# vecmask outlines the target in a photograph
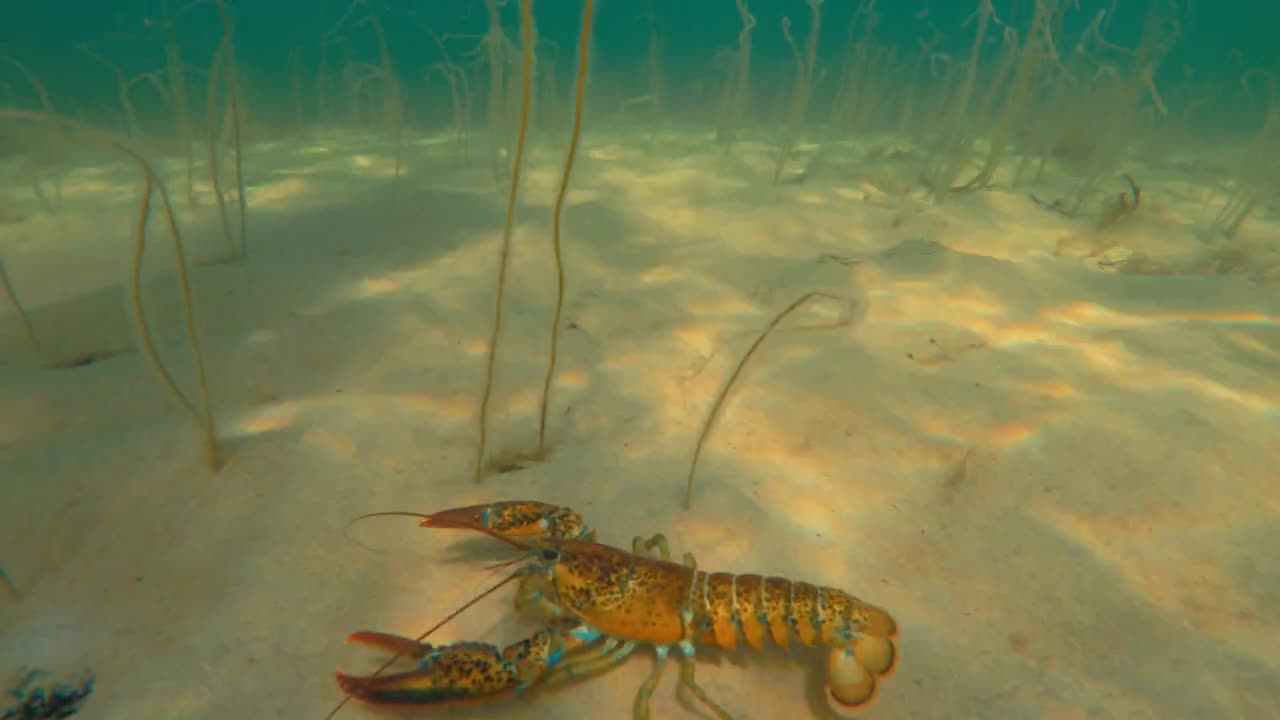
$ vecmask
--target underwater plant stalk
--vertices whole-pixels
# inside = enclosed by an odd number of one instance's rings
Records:
[[[196,422],[203,432],[207,466],[214,470],[220,469],[222,464],[212,412],[204,359],[197,328],[182,239],[168,191],[150,164],[140,153],[111,134],[84,125],[60,115],[30,111],[4,110],[0,112],[0,123],[16,124],[31,123],[73,132],[75,137],[85,142],[119,152],[134,162],[143,176],[143,185],[135,228],[134,254],[131,271],[130,303],[133,316],[138,328],[143,352],[162,383],[175,400]],[[146,229],[152,198],[158,192],[162,210],[172,241],[188,342],[193,355],[199,390],[199,409],[181,391],[159,357],[142,307],[141,292],[142,275],[141,270],[146,241]]]
[[[742,29],[738,36],[738,47],[735,65],[729,72],[716,133],[716,142],[723,145],[727,154],[736,138],[740,128],[745,100],[749,89],[749,78],[751,59],[751,34],[756,25],[756,19],[749,11],[744,0],[734,0],[742,23]]]
[[[330,84],[329,71],[329,55],[330,39],[326,37],[322,39],[319,52],[319,60],[316,72],[314,87],[316,110],[316,126],[323,126],[330,121],[329,104],[329,88]]]
[[[544,381],[540,410],[537,456],[545,456],[546,444],[545,440],[550,388],[556,367],[559,335],[564,299],[565,275],[562,257],[561,242],[563,209],[573,169],[582,127],[583,108],[594,6],[594,0],[585,0],[579,40],[578,66],[575,87],[573,126],[562,175],[555,202],[553,220],[553,247],[557,277],[557,290],[554,314],[551,326],[551,336],[548,367]]]
[[[303,82],[302,75],[302,68],[301,51],[296,46],[289,49],[292,103],[294,107],[294,130],[298,135],[302,134],[305,123],[302,99],[303,95],[302,86]]]
[[[40,102],[43,112],[53,114],[57,112],[45,85],[31,68],[14,58],[4,58],[20,71]],[[62,200],[62,187],[61,176],[55,179],[54,188],[55,195],[52,200],[46,193],[41,175],[38,170],[33,173],[32,182],[32,190],[45,211],[51,215],[55,215],[60,211]]]
[[[648,35],[648,41],[646,61],[648,78],[650,105],[650,118],[652,122],[650,144],[656,142],[662,126],[662,116],[665,104],[665,91],[662,52],[663,44],[658,32],[655,14],[651,3],[647,17]]]
[[[845,300],[844,298],[820,291],[811,291],[802,295],[774,317],[744,354],[715,399],[696,440],[687,478],[686,490],[683,505],[686,510],[691,509],[693,480],[701,452],[712,427],[720,412],[729,392],[750,359],[778,325],[793,312],[814,298],[826,298],[834,300]],[[848,324],[848,318],[839,321],[817,328],[833,328]]]
[[[145,355],[167,388],[203,430],[207,464],[211,470],[220,469],[222,463],[219,451],[204,362],[195,320],[190,287],[181,237],[166,189],[141,157],[130,150],[123,150],[146,167],[143,191],[140,199],[131,276],[131,305],[134,317],[139,329]],[[201,410],[197,409],[181,392],[160,359],[149,330],[141,300],[142,268],[146,229],[152,195],[158,189],[164,213],[174,245],[175,259],[189,344],[195,360],[200,396]]]
[[[15,600],[21,601],[21,596],[19,592],[8,574],[2,566],[0,566],[0,584],[4,585],[5,587]]]
[[[943,123],[946,133],[942,146],[936,154],[925,174],[925,181],[936,201],[940,202],[950,193],[956,177],[967,164],[975,139],[973,121],[966,121],[965,116],[969,112],[978,77],[979,63],[986,36],[995,12],[992,0],[980,0],[976,15],[976,27],[973,44],[969,54],[961,84],[952,92],[946,108],[942,110],[944,116]]]
[[[812,92],[812,84],[820,29],[821,10],[822,0],[808,0],[811,14],[810,34],[806,44],[805,54],[801,55],[800,50],[790,30],[790,18],[784,17],[782,21],[782,31],[786,41],[793,53],[796,66],[794,95],[792,101],[791,115],[777,156],[773,181],[778,182],[795,146],[795,137],[805,119]]]
[[[130,91],[130,82],[120,67],[103,56],[82,44],[79,49],[105,65],[113,72],[117,82],[117,93],[125,119],[129,138],[139,138],[140,130],[135,107],[132,102]]]
[[[499,264],[493,323],[487,350],[486,371],[479,412],[479,440],[475,459],[474,476],[476,482],[480,482],[484,476],[487,433],[488,404],[491,398],[497,347],[502,325],[504,294],[522,166],[528,129],[528,119],[531,102],[532,83],[531,79],[532,63],[532,0],[521,0],[522,63],[521,68],[523,87],[519,130],[506,208],[506,215],[499,255]]]
[[[30,67],[14,58],[5,58],[8,63],[12,65],[20,71],[36,95],[40,102],[41,106],[45,112],[55,112],[54,105],[45,85]]]
[[[24,337],[30,348],[34,350],[38,349],[38,344],[32,323],[12,285],[2,261],[0,261],[0,288],[18,314]]]
[[[380,19],[373,15],[369,20],[374,32],[379,50],[380,65],[383,82],[383,120],[393,145],[394,159],[394,177],[400,177],[402,170],[403,140],[403,106],[401,88],[396,75],[394,64]]]
[[[226,203],[221,185],[218,157],[218,114],[217,101],[218,78],[225,64],[227,47],[225,37],[215,50],[209,72],[206,102],[207,144],[207,164],[221,228],[228,249],[234,259],[241,257],[236,244],[232,237],[230,225],[226,213]]]
[[[227,96],[234,154],[234,170],[237,184],[240,246],[238,255],[242,258],[247,255],[247,203],[246,190],[243,172],[243,156],[240,121],[241,111],[240,107],[238,66],[235,61],[234,38],[234,24],[223,0],[215,0],[224,32],[225,53],[223,73],[226,79]]]
[[[1003,75],[1013,69],[1013,76],[1005,95],[1004,104],[995,120],[987,154],[977,174],[965,184],[952,188],[953,191],[968,191],[984,189],[991,185],[996,172],[1009,150],[1010,142],[1020,122],[1024,118],[1043,58],[1056,59],[1052,55],[1052,35],[1056,19],[1060,16],[1062,7],[1053,0],[1037,0],[1026,36],[1026,42],[1020,47],[1013,40],[1006,60],[992,85],[998,88],[1003,85]],[[979,117],[987,117],[989,108],[996,95],[993,90]]]
[[[183,147],[183,155],[186,168],[187,194],[188,206],[196,206],[194,186],[194,161],[192,151],[192,135],[182,58],[175,27],[166,1],[163,5],[163,13],[161,26],[166,36],[166,66],[169,82],[169,87],[179,140]]]
[[[491,160],[495,180],[501,183],[502,177],[501,156],[505,143],[502,138],[502,130],[505,125],[503,114],[505,110],[502,94],[504,65],[503,50],[504,38],[501,27],[500,4],[495,0],[486,0],[489,20],[489,30],[483,42],[488,52],[488,66],[490,77],[490,86],[487,112]],[[527,66],[532,64],[531,47],[532,29],[528,29],[529,39],[524,42],[523,63]],[[527,111],[521,121],[522,126],[527,124]],[[522,19],[522,37],[525,32]],[[526,87],[531,83],[526,77]]]
[[[469,160],[466,140],[468,124],[471,112],[471,96],[466,73],[452,61],[448,50],[440,36],[433,31],[429,31],[443,58],[441,62],[431,65],[427,71],[428,77],[433,72],[439,72],[445,79],[449,86],[452,111],[455,128],[455,139],[461,160],[465,163]]]

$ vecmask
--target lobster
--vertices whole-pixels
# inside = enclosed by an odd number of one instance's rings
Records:
[[[434,707],[485,702],[536,686],[550,686],[608,670],[645,645],[653,648],[657,663],[634,697],[633,719],[648,720],[649,702],[673,649],[681,656],[680,683],[719,719],[733,718],[696,681],[694,660],[698,644],[735,650],[740,634],[751,649],[763,650],[766,636],[783,649],[789,646],[793,632],[801,645],[827,647],[826,695],[833,710],[854,712],[870,704],[897,662],[897,624],[887,612],[838,589],[760,575],[699,571],[692,555],[685,553],[683,564],[672,561],[665,536],[634,537],[631,552],[596,542],[594,534],[571,509],[533,501],[513,501],[456,508],[431,514],[375,513],[419,517],[421,527],[468,529],[485,533],[524,551],[523,566],[449,617],[513,580],[518,580],[516,612],[539,612],[547,621],[545,628],[504,648],[473,641],[440,646],[388,633],[360,631],[347,640],[418,661],[415,669],[392,674],[359,676],[337,672],[338,687],[350,698],[376,705],[403,707]]]

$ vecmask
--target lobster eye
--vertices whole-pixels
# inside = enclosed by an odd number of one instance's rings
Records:
[[[544,549],[541,554],[542,558],[547,561],[555,561],[559,559],[559,554],[556,550],[550,549]]]

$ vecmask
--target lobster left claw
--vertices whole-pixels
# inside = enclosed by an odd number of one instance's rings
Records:
[[[399,636],[374,632],[356,632],[347,641],[373,647],[418,660],[417,669],[387,675],[357,676],[337,671],[337,683],[342,691],[357,700],[376,705],[406,707],[438,707],[490,701],[500,696],[523,688],[540,678],[553,654],[553,639],[550,633],[541,630],[532,637],[502,649],[480,642],[463,642],[442,646],[435,646]]]

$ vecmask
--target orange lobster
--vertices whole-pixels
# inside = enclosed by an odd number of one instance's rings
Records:
[[[734,650],[740,633],[752,649],[763,649],[765,636],[787,649],[793,632],[802,645],[828,647],[827,694],[833,708],[849,712],[867,706],[895,665],[897,625],[888,613],[839,590],[775,577],[699,571],[691,554],[684,555],[684,564],[671,563],[666,537],[634,538],[631,552],[595,542],[595,535],[571,509],[530,501],[515,501],[451,509],[428,515],[400,513],[422,518],[421,527],[475,529],[525,551],[525,565],[486,593],[519,578],[516,610],[534,609],[548,619],[547,627],[503,649],[475,641],[436,646],[410,638],[368,631],[355,633],[347,639],[419,661],[416,669],[389,675],[355,676],[337,672],[338,685],[348,696],[373,704],[406,707],[428,707],[481,702],[538,685],[552,685],[612,668],[642,646],[653,646],[658,662],[635,696],[634,720],[649,719],[649,701],[672,649],[682,655],[681,683],[720,719],[731,720],[730,714],[708,696],[695,679],[695,646],[701,644]],[[657,547],[661,560],[644,554]]]

